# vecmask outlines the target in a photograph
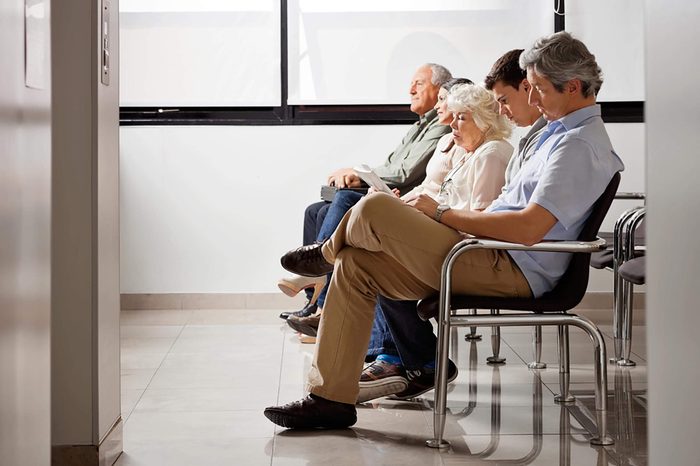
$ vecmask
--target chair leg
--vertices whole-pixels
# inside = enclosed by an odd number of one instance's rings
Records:
[[[449,289],[446,293],[444,290],[440,300],[440,313],[438,317],[437,345],[436,352],[435,391],[435,398],[433,422],[434,426],[434,438],[426,441],[426,445],[431,448],[437,448],[441,449],[449,447],[449,442],[444,439],[444,433],[446,417],[447,384],[448,372],[448,362],[450,325],[449,312],[444,310],[449,307],[449,302],[443,304],[445,300],[449,300],[444,296],[449,296]]]
[[[542,326],[534,326],[533,335],[533,339],[532,341],[533,345],[534,361],[527,364],[530,369],[543,369],[547,367],[547,364],[541,361],[542,341]]]
[[[633,286],[630,282],[625,282],[623,288],[624,312],[622,316],[622,322],[621,347],[622,351],[620,357],[616,362],[617,366],[625,367],[636,366],[636,363],[630,359],[631,351],[632,328],[633,306]]]
[[[465,335],[465,340],[468,341],[476,340],[480,340],[482,339],[482,335],[481,334],[477,334],[477,327],[472,326],[471,328],[470,326],[470,332]],[[471,309],[470,312],[471,315],[476,315],[477,313],[477,309]]]
[[[501,341],[500,332],[500,326],[492,326],[492,332],[491,339],[493,355],[487,358],[487,364],[505,364],[506,359],[500,356],[500,345]],[[501,312],[497,309],[491,309],[491,315],[497,315]]]
[[[560,393],[553,399],[558,403],[570,403],[575,401],[575,397],[569,393],[570,375],[569,346],[569,330],[567,325],[559,325],[558,328],[559,365],[559,371]]]
[[[613,268],[614,278],[613,301],[613,331],[614,355],[608,359],[610,363],[615,363],[622,358],[622,331],[624,308],[624,302],[622,290],[623,285],[623,281],[618,272],[618,261],[615,259]]]

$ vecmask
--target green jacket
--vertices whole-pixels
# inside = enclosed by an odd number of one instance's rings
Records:
[[[437,111],[433,109],[424,115],[412,126],[401,142],[382,165],[373,168],[376,174],[391,186],[398,188],[403,194],[421,183],[426,174],[426,166],[436,147],[438,141],[442,136],[451,131],[450,126],[438,124]]]

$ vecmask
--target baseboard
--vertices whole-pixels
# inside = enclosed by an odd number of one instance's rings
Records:
[[[303,307],[305,300],[303,293],[293,298],[279,293],[175,293],[153,294],[121,294],[121,310],[162,310],[181,309],[185,310],[202,309],[292,309]]]
[[[163,293],[161,294],[121,294],[121,309],[125,310],[208,309],[277,309],[281,310],[299,308],[305,303],[303,293],[292,299],[281,293]],[[612,292],[589,292],[584,297],[578,308],[589,310],[598,310],[609,313],[613,304]],[[643,311],[645,307],[645,292],[634,293],[634,309]],[[635,312],[635,324],[638,317],[643,316],[643,312]]]
[[[52,466],[111,466],[115,464],[123,449],[123,423],[120,417],[110,431],[103,439],[99,445],[53,445],[51,462]]]

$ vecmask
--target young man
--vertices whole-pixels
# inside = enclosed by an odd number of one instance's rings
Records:
[[[381,338],[384,348],[399,354],[380,354],[373,363],[365,367],[360,378],[358,400],[365,401],[392,394],[399,399],[410,399],[434,388],[434,365],[436,338],[430,323],[422,321],[416,314],[416,301],[399,301],[381,297],[378,301],[379,310],[378,317],[384,324],[379,326],[386,329]],[[519,66],[519,58],[524,50],[516,49],[508,52],[497,60],[485,79],[485,87],[492,91],[499,104],[500,112],[519,127],[530,127],[529,131],[519,142],[519,150],[511,159],[506,170],[504,193],[510,182],[523,165],[535,152],[536,144],[547,123],[538,109],[528,103],[530,88],[525,71]],[[450,364],[448,380],[453,380],[457,375],[456,367]]]
[[[436,103],[440,87],[452,77],[446,67],[428,62],[417,69],[410,84],[409,93],[411,97],[410,110],[419,116],[419,121],[412,126],[399,144],[382,165],[373,168],[374,172],[389,185],[403,191],[408,191],[421,182],[425,176],[425,168],[430,157],[433,153],[439,139],[450,130],[448,126],[438,124],[437,112],[433,108]],[[343,208],[333,210],[337,215],[326,218],[331,203],[323,201],[312,204],[305,210],[304,221],[303,244],[308,245],[318,241],[326,240],[335,229],[346,211],[361,199],[362,195],[352,191],[339,191],[333,202]],[[330,174],[326,183],[340,188],[361,186],[361,180],[352,168],[342,168]],[[279,316],[285,320],[290,314],[299,317],[305,317],[314,314],[318,308],[311,301],[313,292],[307,291],[309,301],[303,309],[294,313],[283,313]]]
[[[595,202],[605,189],[614,174],[625,167],[613,150],[595,101],[602,81],[600,69],[585,45],[564,31],[540,39],[520,57],[520,66],[527,71],[527,79],[531,86],[529,100],[548,120],[547,128],[538,140],[534,154],[509,184],[505,192],[484,212],[445,209],[430,198],[420,197],[410,206],[382,193],[369,196],[355,206],[345,217],[332,237],[325,244],[289,252],[285,260],[289,268],[302,275],[315,276],[335,268],[321,323],[314,360],[308,379],[309,396],[283,406],[266,408],[265,415],[276,424],[291,428],[311,427],[328,428],[348,427],[356,422],[355,404],[359,389],[357,384],[372,324],[376,295],[382,295],[394,299],[420,299],[435,293],[439,286],[442,262],[451,248],[464,237],[461,232],[522,244],[533,244],[545,239],[573,240],[577,238]],[[565,271],[570,256],[558,254],[473,249],[460,256],[453,270],[453,288],[456,293],[493,296],[538,297],[554,287]]]

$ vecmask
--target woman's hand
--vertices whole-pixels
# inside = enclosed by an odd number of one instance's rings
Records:
[[[434,199],[429,196],[425,194],[420,194],[405,200],[407,204],[412,206],[422,212],[431,219],[435,219],[435,215],[437,210],[438,204]]]

